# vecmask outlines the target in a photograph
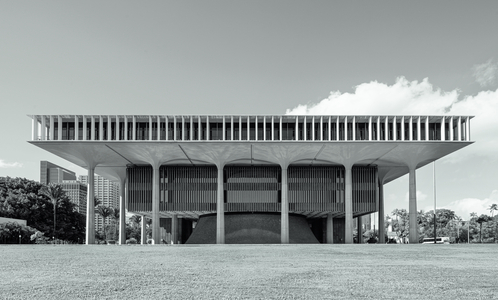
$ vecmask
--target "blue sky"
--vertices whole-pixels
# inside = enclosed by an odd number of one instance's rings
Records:
[[[48,160],[82,174],[82,170],[30,144],[31,122],[27,114],[181,114],[273,114],[296,113],[343,114],[437,114],[476,115],[471,124],[472,138],[476,143],[437,162],[437,206],[453,209],[465,219],[472,210],[483,214],[491,203],[498,203],[498,153],[498,40],[495,35],[498,24],[498,1],[411,1],[340,2],[330,1],[92,1],[2,1],[0,5],[0,120],[2,144],[0,148],[0,176],[22,177],[39,180],[39,160]],[[408,207],[408,178],[402,178],[386,185],[386,212]],[[428,210],[433,208],[432,165],[417,172],[418,208]]]

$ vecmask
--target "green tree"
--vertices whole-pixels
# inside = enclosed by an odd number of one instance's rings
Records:
[[[104,239],[107,239],[106,232],[106,222],[107,218],[111,216],[113,213],[113,209],[110,207],[102,205],[99,205],[96,210],[96,211],[103,219],[103,235]]]
[[[50,236],[54,234],[54,225],[56,225],[55,230],[55,234],[58,239],[76,243],[84,239],[85,225],[85,219],[83,215],[76,210],[75,206],[65,194],[57,201],[56,212],[56,217],[57,225],[54,221],[54,206],[52,200],[40,191],[45,185],[38,182],[22,178],[0,177],[0,216],[2,217],[22,219],[27,221],[27,225],[40,231],[46,236]]]
[[[479,238],[481,244],[482,242],[482,227],[483,223],[486,223],[492,219],[487,215],[482,214],[477,218],[476,222],[480,224]]]
[[[52,201],[53,207],[54,226],[53,235],[53,239],[55,242],[56,236],[56,223],[57,217],[56,219],[57,207],[58,203],[66,194],[61,185],[53,183],[49,183],[47,186],[43,186],[40,190],[39,193],[46,196]]]
[[[404,243],[405,243],[409,235],[409,215],[406,209],[396,209],[392,211],[392,215],[396,217],[396,219],[392,219],[391,223],[393,232],[396,232],[398,238]]]

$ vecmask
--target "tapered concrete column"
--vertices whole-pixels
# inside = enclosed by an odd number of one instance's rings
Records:
[[[225,244],[225,233],[224,210],[224,202],[223,173],[224,166],[220,165],[216,167],[218,167],[217,186],[217,215],[216,238],[216,244]]]
[[[176,214],[172,216],[171,221],[171,239],[173,244],[177,244],[178,242],[178,218]]]
[[[363,221],[361,216],[358,216],[357,219],[357,229],[358,239],[358,243],[361,244],[364,242],[363,235]]]
[[[144,215],[142,215],[141,220],[141,244],[144,245],[147,243],[146,228],[146,216]]]
[[[352,170],[351,166],[345,166],[345,244],[353,244],[353,226],[352,193]]]
[[[333,244],[333,217],[332,213],[330,213],[327,215],[326,226],[326,243],[329,244]]]
[[[120,180],[120,194],[119,207],[120,211],[119,220],[119,244],[122,245],[126,244],[126,204],[125,206],[126,199],[125,194],[126,196],[126,177]]]
[[[409,170],[409,242],[415,244],[419,243],[418,238],[417,210],[416,186],[416,175],[415,168],[410,167]]]
[[[379,183],[379,208],[378,227],[378,231],[379,243],[385,243],[385,230],[384,225],[385,227],[384,220],[384,213],[385,215],[384,208],[384,201],[383,182]]]
[[[95,213],[94,194],[95,196],[94,187],[94,176],[95,166],[91,164],[88,168],[88,174],[87,197],[87,203],[86,226],[86,233],[85,237],[87,246],[95,243]]]
[[[160,197],[159,188],[159,165],[153,165],[153,180],[152,189],[153,187],[152,194],[152,239],[154,240],[154,244],[160,244],[160,229],[159,206],[159,195]]]
[[[288,181],[287,166],[282,166],[282,173],[281,178],[282,176],[281,189],[281,244],[289,244],[289,214],[288,191]]]

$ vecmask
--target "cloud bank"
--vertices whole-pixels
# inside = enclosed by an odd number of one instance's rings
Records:
[[[488,198],[482,199],[472,198],[468,198],[457,200],[452,202],[447,205],[442,206],[441,208],[446,208],[455,211],[457,215],[461,216],[465,220],[470,220],[470,212],[475,212],[479,215],[484,214],[490,215],[489,206],[494,203],[498,203],[498,190],[493,190],[491,194]]]
[[[0,159],[0,168],[18,168],[22,167],[22,164],[17,162],[9,163],[5,162],[4,160]]]
[[[461,96],[459,90],[445,91],[433,86],[426,77],[423,81],[409,81],[404,77],[398,77],[393,85],[373,81],[356,86],[353,93],[342,93],[338,91],[332,91],[329,96],[318,103],[305,104],[286,110],[286,114],[293,115],[329,115],[424,115],[467,115],[476,116],[471,121],[471,139],[477,142],[472,146],[472,154],[486,156],[498,161],[498,155],[494,149],[498,149],[498,109],[498,89],[494,91],[481,91],[476,96],[466,95]],[[460,150],[452,155],[452,159],[461,159],[470,152],[462,155]]]

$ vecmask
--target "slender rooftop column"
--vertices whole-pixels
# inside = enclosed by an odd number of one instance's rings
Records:
[[[91,127],[90,138],[92,141],[95,140],[95,118],[92,114],[91,119]]]
[[[402,116],[401,119],[401,141],[403,141],[407,139],[407,137],[405,137],[405,123],[404,116]]]
[[[355,116],[353,116],[352,123],[352,140],[355,141],[356,139],[356,123]]]
[[[457,128],[458,139],[456,140],[460,141],[464,140],[462,138],[462,133],[461,129],[462,125],[461,121],[461,117],[458,117],[457,124],[458,127]]]
[[[282,172],[281,176],[282,180],[281,185],[281,198],[282,196],[281,203],[281,244],[289,244],[289,214],[288,191],[288,183],[287,165],[282,166]]]
[[[266,116],[263,116],[263,140],[266,140]],[[232,126],[233,128],[233,125]]]
[[[450,131],[450,133],[449,140],[452,141],[454,140],[454,134],[453,125],[454,127],[453,122],[453,117],[450,117],[449,127]]]
[[[51,114],[49,118],[50,121],[49,126],[50,126],[48,132],[48,139],[51,140],[55,140],[54,123],[54,118]]]
[[[303,132],[304,130],[303,134],[304,138],[302,139],[306,141],[307,139],[307,123],[306,116],[304,116],[303,127]]]
[[[418,238],[417,210],[416,184],[416,172],[414,167],[410,167],[409,170],[409,242],[415,244],[419,243]]]
[[[429,118],[427,115],[425,125],[425,140],[428,141],[429,139]]]
[[[135,141],[136,139],[136,130],[137,132],[136,123],[136,116],[133,116],[132,119],[132,140]]]
[[[441,141],[445,141],[445,131],[446,133],[445,126],[445,118],[443,115],[441,123]]]
[[[397,121],[396,117],[393,117],[393,139],[391,140],[396,141],[397,139]]]
[[[76,114],[74,117],[75,126],[73,127],[75,128],[74,131],[74,140],[79,140],[79,118]]]
[[[60,116],[57,117],[58,121],[58,128],[57,133],[58,137],[57,138],[59,141],[62,140],[62,117]]]
[[[409,140],[412,141],[413,141],[413,120],[411,116],[409,119]]]
[[[45,115],[42,115],[41,118],[41,138],[42,140],[46,140],[46,119]]]
[[[348,131],[347,116],[345,116],[344,125],[344,140],[347,141],[348,139]]]
[[[353,244],[353,218],[352,195],[352,166],[345,166],[345,244]]]
[[[223,178],[223,173],[224,165],[221,164],[217,166],[218,171],[217,182],[217,217],[216,236],[216,240],[217,244],[225,244],[225,231],[224,208],[224,201]]]
[[[128,117],[125,115],[123,119],[124,123],[124,131],[123,140],[127,141],[128,139]]]
[[[38,140],[38,122],[37,117],[36,115],[32,117],[32,140],[34,141]]]
[[[107,118],[107,139],[105,140],[112,140],[112,119],[110,115],[108,115]]]
[[[104,137],[103,122],[103,117],[101,116],[99,116],[99,140],[102,141]]]
[[[116,115],[115,118],[116,122],[115,129],[115,140],[119,141],[120,139],[120,119],[118,115]]]
[[[420,141],[421,139],[421,117],[419,117],[421,116],[417,117],[417,140]]]

